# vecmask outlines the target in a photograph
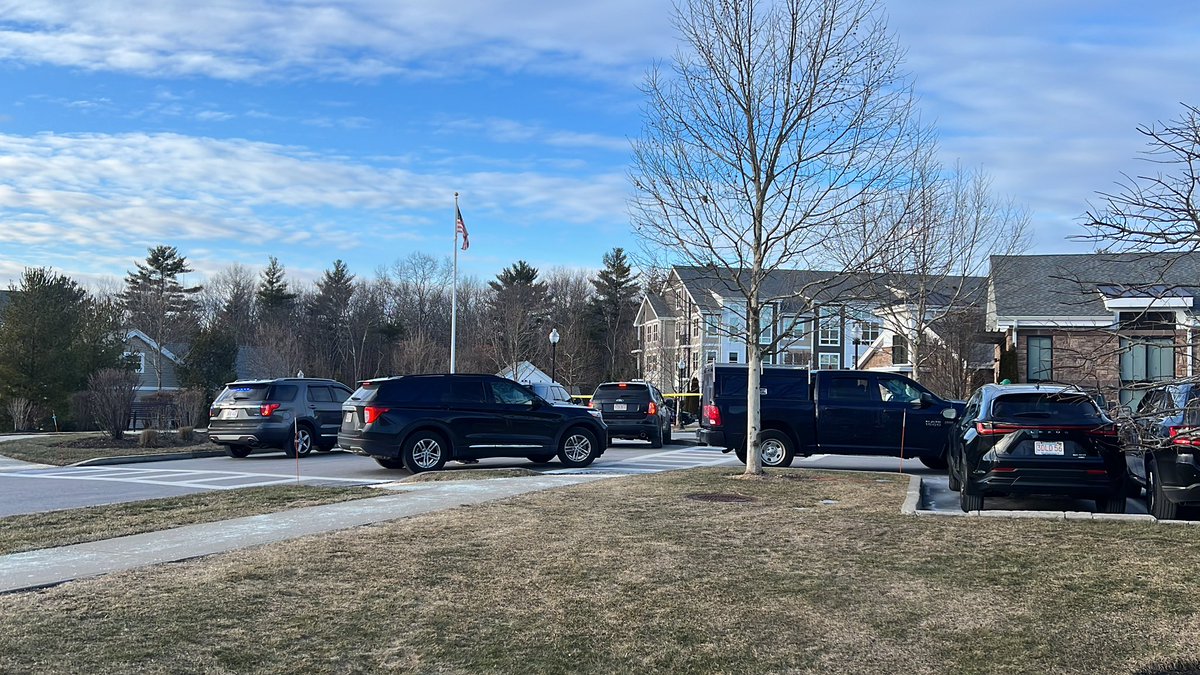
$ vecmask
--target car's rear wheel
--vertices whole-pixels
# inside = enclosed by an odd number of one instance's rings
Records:
[[[528,460],[536,464],[545,464],[551,462],[556,455],[553,453],[546,453],[544,454],[536,454],[527,456]]]
[[[790,466],[794,458],[795,452],[791,439],[781,431],[770,429],[759,433],[759,450],[761,462],[764,467],[770,467],[774,468]]]
[[[1165,493],[1162,487],[1156,459],[1151,457],[1146,469],[1147,481],[1146,495],[1149,513],[1159,520],[1175,520],[1178,515],[1178,505],[1166,498]]]
[[[448,444],[441,435],[434,432],[418,432],[411,436],[405,445],[403,456],[404,463],[412,473],[416,473],[439,470],[443,468],[448,458],[449,450]]]
[[[375,457],[374,460],[383,468],[396,470],[405,469],[405,466],[402,459],[398,458]]]
[[[664,432],[663,437],[663,444],[671,444],[673,437],[673,433],[672,429],[670,425],[668,425]]]
[[[584,467],[589,465],[596,459],[598,448],[594,435],[588,430],[581,428],[574,428],[567,431],[562,438],[557,455],[563,465],[569,467]]]
[[[650,437],[651,448],[663,448],[664,435],[662,427],[656,423],[655,430]]]
[[[312,431],[308,426],[301,424],[296,427],[295,433],[291,435],[284,450],[287,457],[307,456],[312,451],[315,441]]]
[[[957,492],[961,490],[962,486],[961,480],[956,466],[948,466],[948,486],[951,491]]]
[[[1096,499],[1096,504],[1097,512],[1109,514],[1122,514],[1126,512],[1127,502],[1127,498],[1123,495],[1121,496],[1116,496],[1105,499]]]
[[[962,486],[959,493],[960,503],[960,507],[963,512],[969,512],[983,510],[984,498],[982,494],[973,494],[969,493],[965,486]]]
[[[251,454],[252,449],[248,446],[240,445],[227,445],[226,448],[227,455],[233,458],[244,458]]]

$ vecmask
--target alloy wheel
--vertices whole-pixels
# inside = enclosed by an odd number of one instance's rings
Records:
[[[583,434],[577,434],[572,435],[565,440],[563,447],[563,451],[566,457],[573,462],[581,462],[587,459],[590,455],[592,451],[592,444],[590,439]]]
[[[441,457],[441,449],[439,443],[435,440],[431,438],[421,438],[414,446],[412,452],[412,458],[417,467],[423,470],[431,469],[436,467]]]

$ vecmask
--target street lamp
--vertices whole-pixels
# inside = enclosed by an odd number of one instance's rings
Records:
[[[681,353],[678,363],[679,385],[677,392],[683,394],[687,362],[685,356]],[[676,426],[679,426],[680,412],[683,402],[683,397],[677,397],[675,404],[675,420]]]
[[[552,366],[551,375],[552,382],[556,381],[556,346],[560,339],[560,336],[556,328],[549,333],[549,341],[551,345]]]

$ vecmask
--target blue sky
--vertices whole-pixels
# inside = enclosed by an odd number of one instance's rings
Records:
[[[459,261],[466,273],[488,278],[520,257],[539,267],[596,267],[611,246],[635,247],[627,216],[629,139],[639,133],[640,80],[653,61],[669,58],[675,47],[668,1],[614,0],[593,3],[384,0],[339,3],[220,0],[209,2],[39,2],[0,0],[0,284],[12,280],[27,266],[48,265],[94,284],[120,279],[149,246],[167,242],[180,248],[201,274],[235,262],[258,269],[275,254],[298,279],[313,279],[337,257],[365,276],[413,251],[449,255],[453,230],[453,193],[458,190],[473,246]],[[1200,20],[1192,2],[963,2],[959,0],[893,0],[885,6],[917,86],[923,116],[937,121],[944,158],[987,170],[998,191],[1031,210],[1035,252],[1083,251],[1086,245],[1066,241],[1096,190],[1110,189],[1122,172],[1146,171],[1134,158],[1144,146],[1134,127],[1179,115],[1179,102],[1200,103]]]

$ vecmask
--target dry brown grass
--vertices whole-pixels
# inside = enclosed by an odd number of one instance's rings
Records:
[[[403,479],[403,482],[435,482],[465,480],[474,480],[540,476],[540,473],[529,469],[519,468],[500,468],[498,469],[451,469],[439,471],[419,473]]]
[[[281,485],[194,494],[175,497],[5,517],[0,519],[0,555],[86,542],[201,523],[363,498],[380,496],[380,491],[364,487],[322,487],[302,485]]]
[[[151,448],[138,446],[138,437],[131,434],[120,440],[113,440],[103,434],[92,432],[47,435],[36,438],[0,442],[0,455],[23,461],[63,466],[94,458],[145,455],[202,450],[216,450],[220,447],[207,441],[207,435],[197,435],[192,442],[178,441],[174,433],[159,433],[160,443]]]
[[[795,478],[732,482],[728,470],[713,469],[614,479],[195,561],[74,583],[45,591],[0,597],[0,671],[101,672],[542,672],[1111,673],[1169,664],[1196,654],[1195,598],[1200,596],[1198,529],[1135,523],[906,517],[897,514],[907,482],[898,476],[772,471]],[[754,498],[752,502],[703,502],[684,495],[734,493]]]

